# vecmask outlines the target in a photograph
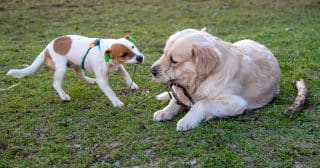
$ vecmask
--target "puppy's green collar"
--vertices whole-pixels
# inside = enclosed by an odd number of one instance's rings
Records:
[[[107,62],[107,64],[110,60],[110,56],[107,54],[105,54],[104,57],[105,62]]]

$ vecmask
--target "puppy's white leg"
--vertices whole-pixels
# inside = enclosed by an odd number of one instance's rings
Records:
[[[117,73],[125,79],[126,83],[130,88],[132,90],[137,90],[138,88],[137,84],[134,82],[132,80],[130,76],[126,70],[123,66],[124,65],[120,65],[118,70]]]
[[[85,75],[81,68],[75,65],[72,67],[74,69],[75,75],[79,78],[83,80],[88,84],[93,84],[97,81],[95,79],[88,77]]]
[[[165,108],[154,113],[153,120],[156,121],[163,121],[172,119],[178,112],[180,109],[180,105],[178,105],[176,100],[173,98],[172,98],[169,103]]]
[[[115,94],[111,88],[110,87],[108,81],[108,77],[107,75],[109,71],[108,67],[104,64],[96,64],[98,65],[93,65],[94,68],[93,68],[96,78],[96,82],[105,95],[107,96],[112,103],[114,107],[122,107],[123,105],[123,104]]]
[[[208,100],[202,100],[197,102],[183,118],[178,121],[177,126],[177,131],[185,131],[196,127],[199,123],[205,119],[207,120],[211,119],[215,117],[227,117],[239,115],[243,113],[246,108],[247,104],[247,102],[242,98],[238,96],[233,95],[229,95],[227,96],[223,96],[213,100],[212,99]]]
[[[84,74],[82,71],[83,79],[87,84],[95,84],[96,83],[96,79],[88,77],[85,75]]]
[[[109,98],[112,103],[114,107],[122,107],[123,105],[123,104],[118,98],[110,87],[107,81],[108,80],[102,77],[98,77],[97,75],[96,81],[101,90],[103,91],[105,95]]]
[[[69,101],[71,100],[70,96],[66,94],[62,88],[62,81],[63,81],[66,70],[66,65],[60,64],[58,67],[56,64],[56,69],[54,73],[54,77],[53,86],[59,95],[62,101]]]

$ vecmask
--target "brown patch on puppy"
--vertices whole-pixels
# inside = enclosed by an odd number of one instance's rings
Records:
[[[106,55],[107,53],[110,57],[110,59],[111,59],[117,63],[121,64],[125,62],[126,60],[130,60],[134,55],[132,51],[125,46],[121,44],[114,44],[107,50],[106,51]]]
[[[69,51],[70,50],[72,41],[70,37],[63,36],[61,37],[60,37],[56,39],[55,40],[53,44],[53,48],[55,52],[61,55],[66,55]]]
[[[50,54],[48,50],[46,48],[45,54],[44,52],[45,57],[45,61],[44,61],[47,67],[52,70],[54,71],[55,69],[54,63]]]

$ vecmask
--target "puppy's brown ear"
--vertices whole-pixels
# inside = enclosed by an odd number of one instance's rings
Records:
[[[128,40],[129,38],[130,40],[131,36],[132,35],[128,34],[123,37]]]
[[[111,57],[112,57],[111,53],[111,49],[110,48],[106,50],[105,53],[105,54],[110,56]]]
[[[219,60],[219,56],[218,52],[214,50],[214,48],[208,44],[196,44],[198,45],[193,45],[192,52],[192,60],[195,64],[196,65],[196,69],[197,75],[201,78],[206,78],[213,70],[217,64]]]
[[[105,53],[106,54],[110,55],[111,51],[111,49],[110,48],[106,50]]]

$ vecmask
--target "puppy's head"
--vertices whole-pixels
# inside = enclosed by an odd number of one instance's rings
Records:
[[[166,83],[173,82],[178,83],[182,85],[192,85],[196,80],[206,78],[213,71],[219,60],[220,54],[214,47],[211,41],[204,34],[204,32],[192,29],[187,29],[180,32],[173,34],[168,40],[164,49],[163,54],[151,67],[151,72],[155,80],[162,83]]]
[[[144,56],[139,50],[134,43],[134,42],[130,36],[131,35],[127,35],[123,38],[117,39],[111,46],[111,47],[104,52],[111,57],[109,58],[114,62],[118,64],[139,64],[143,63],[144,59]]]

